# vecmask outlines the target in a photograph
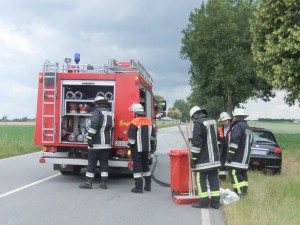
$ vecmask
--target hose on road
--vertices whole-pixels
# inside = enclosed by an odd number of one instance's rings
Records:
[[[155,161],[151,174],[151,176],[152,180],[153,180],[158,184],[164,187],[170,187],[170,184],[168,183],[166,183],[157,179],[154,175],[154,172],[157,165],[158,159],[157,161],[158,156],[156,155],[154,155]]]

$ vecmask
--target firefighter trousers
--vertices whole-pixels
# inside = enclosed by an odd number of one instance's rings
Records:
[[[133,168],[133,174],[134,178],[145,177],[149,176],[151,175],[149,167],[149,152],[138,152],[134,151],[132,152]]]
[[[98,160],[100,162],[101,180],[103,177],[103,180],[107,180],[108,176],[108,172],[109,168],[108,161],[110,150],[111,149],[100,149],[94,150],[94,149],[92,150],[88,150],[88,159],[87,174],[94,174],[96,169],[97,164]]]
[[[234,191],[240,196],[242,195],[246,195],[248,190],[248,181],[247,170],[244,169],[228,168],[228,173],[230,180],[230,181],[233,186]]]
[[[208,184],[209,184],[211,199],[211,203],[217,205],[221,204],[220,203],[220,183],[218,175],[218,169],[212,169],[214,170],[204,171],[195,171],[195,177],[196,181],[197,193],[200,199],[200,204],[203,206],[207,206],[209,205],[209,201]]]

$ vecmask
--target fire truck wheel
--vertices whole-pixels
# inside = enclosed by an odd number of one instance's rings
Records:
[[[73,173],[73,174],[78,175],[81,173],[81,166],[74,166]]]
[[[60,170],[61,174],[64,175],[79,175],[81,172],[81,166],[74,166],[72,171],[70,171]]]
[[[72,173],[73,172],[69,171],[60,170],[61,174],[64,175],[71,175]]]

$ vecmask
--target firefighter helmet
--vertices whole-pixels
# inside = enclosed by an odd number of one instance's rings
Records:
[[[235,108],[233,112],[233,116],[246,116],[247,118],[248,114],[246,114],[245,109],[241,108]]]
[[[135,103],[133,103],[129,108],[129,110],[135,113],[138,112],[144,112],[144,108],[141,104]]]
[[[231,116],[226,112],[222,112],[220,115],[219,121],[223,121],[222,122],[226,120],[230,120],[231,118]]]
[[[190,117],[192,117],[195,112],[201,111],[201,108],[199,106],[195,106],[191,108],[190,111]]]
[[[99,95],[95,97],[94,102],[95,104],[99,106],[102,105],[109,107],[107,106],[109,106],[109,102],[108,101],[105,97],[101,96],[100,97]]]

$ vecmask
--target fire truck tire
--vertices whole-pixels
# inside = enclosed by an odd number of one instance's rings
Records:
[[[61,174],[64,175],[79,175],[81,172],[81,166],[74,166],[72,171],[70,171],[60,170]]]
[[[73,172],[69,171],[60,170],[61,174],[64,175],[71,175],[72,173]]]
[[[81,173],[81,166],[74,166],[73,173],[73,174],[78,175]]]

